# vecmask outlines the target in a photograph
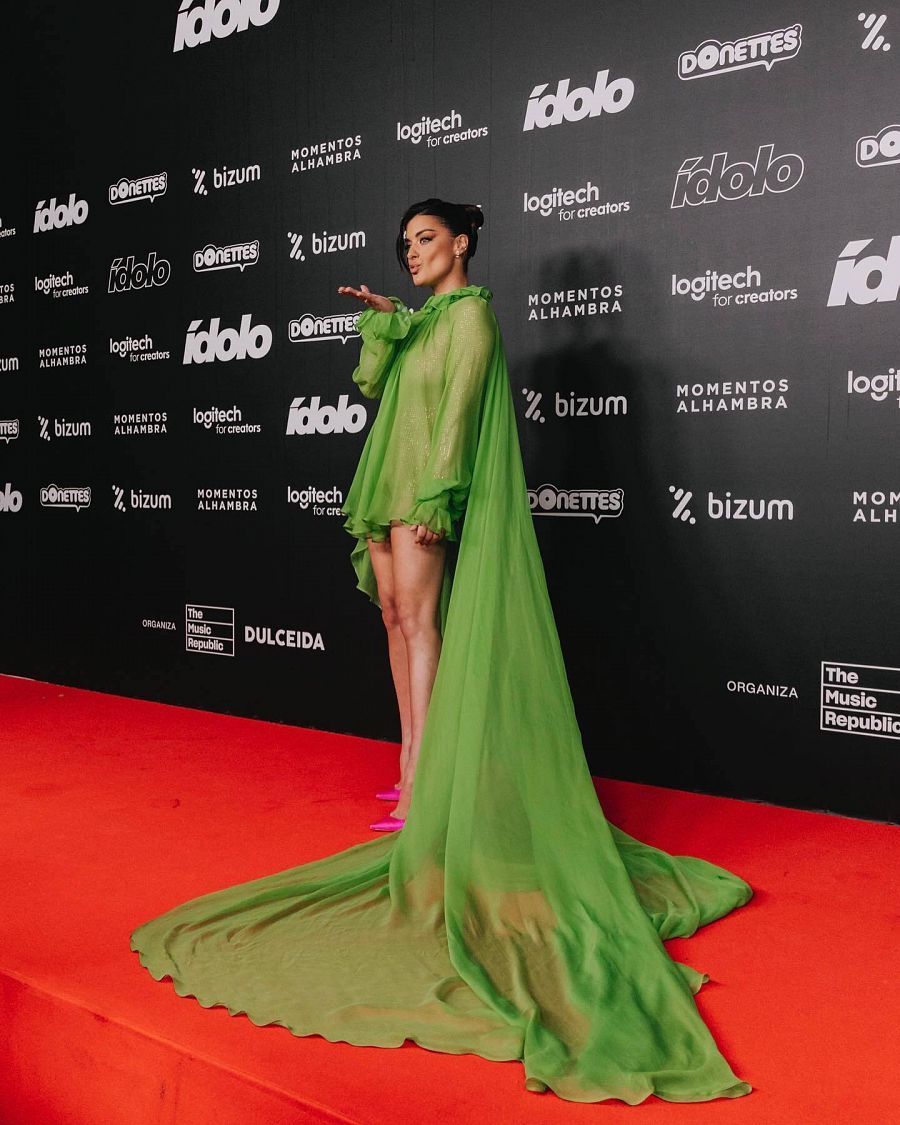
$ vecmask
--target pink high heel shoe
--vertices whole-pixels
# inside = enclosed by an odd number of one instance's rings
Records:
[[[401,796],[401,791],[397,786],[390,789],[376,793],[376,799],[383,801],[387,801],[398,802]]]
[[[405,823],[405,819],[392,816],[388,816],[369,825],[370,829],[377,832],[387,832],[399,830],[403,828]]]

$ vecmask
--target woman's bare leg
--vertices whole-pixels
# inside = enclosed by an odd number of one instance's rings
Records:
[[[408,662],[406,644],[399,626],[394,589],[392,549],[390,539],[380,543],[367,540],[370,557],[377,584],[383,619],[387,633],[389,658],[398,704],[401,730],[400,777],[396,787],[401,787],[409,758],[412,736]]]
[[[399,628],[405,643],[408,662],[408,679],[411,725],[411,737],[408,761],[404,773],[402,795],[394,812],[397,817],[407,816],[421,740],[441,650],[439,604],[444,572],[446,545],[440,541],[424,546],[416,542],[414,528],[404,525],[391,527],[393,594]]]

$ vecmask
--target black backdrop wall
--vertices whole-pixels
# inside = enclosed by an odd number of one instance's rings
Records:
[[[470,280],[491,286],[506,343],[535,518],[587,753],[595,773],[888,819],[896,817],[900,715],[897,584],[900,237],[899,8],[869,12],[844,3],[429,3],[333,4],[262,0],[77,5],[36,1],[7,16],[6,120],[18,109],[22,135],[6,137],[0,200],[0,524],[3,603],[0,668],[52,681],[385,738],[398,734],[381,620],[355,588],[339,509],[374,411],[349,380],[358,349],[351,304],[335,293],[342,282],[421,301],[394,261],[392,242],[405,205],[430,195],[482,203],[488,218]]]

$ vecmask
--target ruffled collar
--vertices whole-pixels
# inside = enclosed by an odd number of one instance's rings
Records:
[[[440,295],[434,294],[426,300],[420,311],[424,313],[443,309],[459,299],[469,296],[478,296],[487,301],[492,300],[492,292],[485,287],[470,285]]]

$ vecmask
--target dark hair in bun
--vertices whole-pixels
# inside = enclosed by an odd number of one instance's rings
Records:
[[[478,231],[485,223],[484,214],[477,204],[460,204],[448,202],[435,198],[430,198],[410,206],[403,215],[396,243],[396,254],[402,268],[408,272],[405,241],[407,224],[417,215],[431,215],[439,219],[452,235],[466,235],[468,239],[468,246],[463,259],[464,266],[475,255],[477,247]]]

